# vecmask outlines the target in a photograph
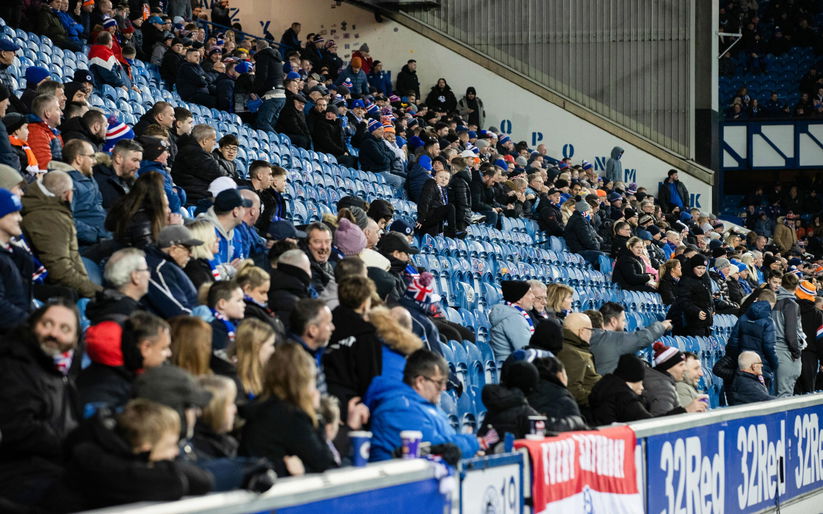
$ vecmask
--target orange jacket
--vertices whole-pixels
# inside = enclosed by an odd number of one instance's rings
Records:
[[[62,138],[54,133],[50,127],[44,122],[29,123],[29,132],[28,143],[34,153],[40,170],[44,171],[48,171],[48,165],[52,158],[51,142],[55,139],[59,140],[62,147]]]

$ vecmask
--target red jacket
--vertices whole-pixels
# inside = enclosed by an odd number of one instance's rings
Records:
[[[61,147],[63,143],[61,136],[57,134],[44,122],[33,122],[29,124],[29,132],[28,143],[32,150],[37,160],[40,171],[47,171],[49,163],[52,159],[51,141],[55,139],[59,140]]]

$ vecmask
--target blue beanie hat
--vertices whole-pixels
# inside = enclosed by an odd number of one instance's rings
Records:
[[[370,133],[383,128],[383,124],[379,121],[375,119],[370,119],[368,123],[368,129]]]
[[[250,62],[248,61],[242,61],[236,65],[234,69],[237,73],[242,74],[249,73],[247,72],[251,71],[252,66]]]
[[[38,66],[32,66],[26,69],[25,76],[28,86],[34,87],[42,81],[50,77],[51,76],[51,72],[45,68]]]
[[[292,80],[301,78],[300,77],[300,74],[296,72],[292,71],[287,74],[286,79],[292,79]]]
[[[131,127],[120,121],[116,117],[112,116],[108,119],[108,128],[106,134],[106,139],[102,149],[105,152],[110,152],[113,147],[121,140],[134,139],[135,135]]]
[[[504,170],[508,169],[508,164],[505,160],[501,159],[498,159],[494,161],[494,165],[503,168]]]
[[[430,172],[432,171],[432,163],[431,158],[427,155],[421,155],[418,160],[418,164],[424,169]]]
[[[582,161],[582,168],[583,170],[587,170],[592,169],[593,165],[587,161],[583,160],[585,161]]]
[[[9,214],[14,212],[18,212],[22,210],[22,204],[20,199],[17,195],[6,189],[0,189],[0,218],[4,217]]]
[[[356,99],[356,100],[352,100],[350,103],[350,108],[354,109],[355,108],[365,108],[365,105],[362,99]]]
[[[418,136],[412,136],[409,140],[408,145],[409,143],[409,148],[413,150],[413,149],[424,146],[425,144],[423,140]]]
[[[499,143],[502,144],[503,144],[511,140],[511,139],[508,135],[504,135],[500,138]]]

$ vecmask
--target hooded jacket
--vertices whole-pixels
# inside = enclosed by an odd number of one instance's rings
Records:
[[[450,424],[447,417],[439,407],[425,399],[404,382],[384,377],[376,377],[368,389],[364,402],[369,409],[372,435],[370,461],[381,461],[391,459],[395,450],[402,446],[400,432],[404,430],[419,430],[423,433],[422,441],[429,442],[433,445],[449,443],[455,444],[460,450],[463,458],[471,458],[481,449],[475,436],[471,434],[457,434]]]
[[[617,422],[623,423],[652,418],[653,416],[648,410],[641,396],[639,396],[627,385],[626,381],[612,374],[607,374],[594,387],[589,397],[593,423],[598,426],[608,425]]]
[[[668,180],[664,180],[659,187],[658,198],[663,212],[671,212],[674,206],[672,202],[671,193]],[[689,206],[689,193],[686,187],[680,180],[675,182],[675,187],[678,195],[683,205],[687,207]]]
[[[168,201],[170,210],[174,213],[179,213],[181,208],[186,204],[186,192],[181,188],[176,186],[173,182],[170,172],[166,166],[157,161],[142,160],[140,167],[137,172],[137,177],[149,172],[157,172],[163,177],[164,189],[165,194]]]
[[[649,411],[654,417],[685,413],[685,408],[680,406],[678,399],[675,379],[667,372],[658,370],[654,368],[649,368],[646,371],[643,383],[644,387],[644,396],[649,406]]]
[[[732,383],[731,389],[731,393],[729,401],[731,405],[737,405],[772,400],[773,396],[770,396],[766,387],[759,379],[756,375],[738,370]]]
[[[665,334],[666,329],[661,322],[656,322],[649,326],[636,332],[614,331],[609,331],[597,328],[593,329],[590,342],[591,350],[595,360],[597,373],[603,376],[613,372],[616,368],[620,357],[625,354],[633,354],[646,348]]]
[[[783,345],[787,347],[793,359],[797,359],[801,356],[801,351],[805,346],[805,334],[803,333],[799,307],[794,293],[780,287],[777,293],[777,302],[772,310],[771,317],[774,322],[775,330],[775,337],[776,345]]]
[[[489,312],[489,321],[491,325],[490,343],[496,360],[501,361],[506,359],[511,353],[528,345],[532,334],[527,321],[519,311],[509,305],[502,303],[493,306]]]
[[[22,226],[33,251],[48,270],[47,282],[75,289],[84,297],[91,297],[102,288],[90,280],[78,250],[77,234],[70,206],[48,192],[37,180],[27,186],[22,200],[23,206],[23,219]]]
[[[211,196],[208,190],[210,183],[217,178],[225,175],[212,155],[206,151],[189,135],[179,137],[179,149],[172,168],[171,175],[175,183],[186,191],[189,204],[194,204]]]
[[[278,52],[274,49],[270,47],[257,52],[254,56],[255,66],[253,89],[254,93],[261,97],[271,90],[277,88],[283,88],[283,63]]]
[[[450,87],[447,83],[442,89],[436,85],[432,87],[425,100],[425,105],[434,111],[441,111],[449,113],[454,112],[457,107],[457,101],[455,96]]]
[[[397,76],[395,92],[398,95],[402,97],[406,96],[411,92],[413,92],[418,100],[421,98],[420,93],[420,85],[416,70],[414,71],[410,70],[408,64],[405,64]]]
[[[755,301],[745,314],[741,316],[733,328],[726,346],[726,353],[736,361],[737,357],[744,351],[754,351],[760,356],[763,363],[763,375],[770,379],[779,364],[775,350],[775,324],[771,316],[771,307],[767,301]]]
[[[575,334],[564,328],[563,333],[563,347],[556,357],[564,364],[568,378],[568,389],[581,407],[588,407],[588,400],[592,389],[601,377],[596,371],[589,343],[582,340]]]
[[[622,147],[616,146],[611,150],[611,154],[606,164],[604,177],[608,183],[608,181],[617,182],[623,180],[623,169],[621,160],[620,160],[624,151]]]
[[[522,390],[518,388],[494,384],[488,384],[483,387],[482,394],[482,400],[487,410],[483,425],[477,433],[484,434],[492,427],[499,434],[512,433],[516,439],[521,439],[530,432],[529,416],[538,415],[538,411],[531,407]]]
[[[142,356],[130,337],[124,337],[122,326],[115,321],[104,321],[89,328],[85,333],[86,353],[92,362],[89,366],[83,369],[77,379],[77,390],[85,418],[101,408],[115,409],[122,407],[132,396],[132,385],[137,372],[144,365]]]
[[[704,277],[696,277],[690,267],[686,266],[676,289],[676,305],[679,311],[683,313],[684,319],[680,326],[691,329],[703,329],[713,324],[714,304],[711,289]],[[706,319],[702,321],[699,317],[700,310],[706,313]]]

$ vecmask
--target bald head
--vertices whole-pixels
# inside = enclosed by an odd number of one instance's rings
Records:
[[[278,259],[278,266],[282,264],[293,266],[305,271],[307,275],[311,276],[311,267],[310,262],[306,254],[302,251],[298,249],[295,249],[284,252]]]
[[[412,330],[412,319],[410,314],[408,310],[401,306],[397,306],[390,309],[391,316],[402,326],[408,330]]]
[[[55,170],[45,174],[42,179],[43,187],[55,196],[62,199],[66,193],[72,190],[73,186],[72,179],[65,171]]]
[[[243,221],[250,226],[254,226],[257,222],[260,215],[260,197],[254,192],[247,189],[238,189],[242,197],[252,202],[252,207],[247,209]]]
[[[571,313],[564,319],[564,329],[578,336],[582,340],[587,342],[590,340],[592,327],[591,320],[586,314],[580,313]]]

